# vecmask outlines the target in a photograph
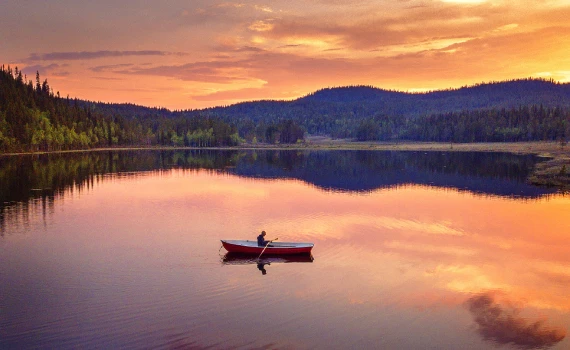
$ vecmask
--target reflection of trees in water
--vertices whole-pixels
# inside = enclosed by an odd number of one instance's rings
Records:
[[[26,228],[30,226],[30,217],[32,216],[41,215],[44,225],[48,215],[54,214],[54,204],[58,196],[42,194],[25,202],[19,202],[5,203],[0,205],[0,236],[4,236],[7,224],[10,226],[11,230],[17,230],[21,228]]]
[[[496,302],[493,294],[488,293],[471,297],[466,304],[474,319],[478,326],[478,332],[485,340],[492,341],[498,344],[511,344],[524,349],[541,349],[554,346],[565,338],[566,332],[564,329],[548,325],[545,320],[531,321],[520,315],[520,310],[513,307],[502,305]]]
[[[67,153],[18,156],[0,158],[0,230],[4,233],[7,221],[11,226],[25,224],[31,213],[41,212],[45,214],[53,210],[53,205],[56,200],[64,196],[66,192],[76,192],[89,191],[97,183],[113,177],[130,177],[139,175],[143,172],[160,171],[176,168],[205,169],[222,169],[235,160],[235,156],[212,156],[199,150],[191,152],[185,152],[165,151],[161,152],[149,151],[116,151]]]
[[[441,174],[455,174],[473,177],[480,177],[523,182],[536,162],[534,156],[520,156],[507,154],[493,153],[458,152],[383,152],[355,151],[345,153],[341,159],[329,158],[325,156],[315,157],[311,168],[332,170],[336,169],[348,171],[352,174],[357,174],[361,171],[376,173],[403,172],[408,171]]]
[[[524,198],[535,198],[555,191],[528,185],[525,181],[537,160],[535,156],[522,156],[500,153],[450,152],[357,151],[310,151],[306,152],[292,151],[287,152],[269,151],[246,154],[232,172],[241,176],[269,178],[296,178],[326,190],[366,192],[382,188],[396,187],[409,184],[425,185],[471,191],[476,193]]]
[[[348,191],[369,191],[379,188],[410,184],[426,184],[438,186],[465,189],[476,192],[503,195],[515,194],[530,197],[536,197],[550,192],[523,184],[524,180],[535,162],[535,157],[492,153],[341,151],[287,151],[269,150],[265,151],[211,150],[142,150],[138,151],[106,151],[0,157],[0,227],[4,228],[7,217],[22,217],[33,208],[46,211],[66,191],[88,191],[98,182],[112,176],[134,176],[142,172],[159,171],[174,169],[204,169],[255,178],[295,178],[325,189]]]
[[[535,156],[522,156],[502,153],[458,152],[373,152],[356,151],[356,158],[361,164],[365,164],[368,168],[380,170],[385,169],[392,169],[397,170],[410,168],[434,173],[451,174],[459,174],[469,176],[474,176],[498,178],[512,180],[524,181],[536,162]]]

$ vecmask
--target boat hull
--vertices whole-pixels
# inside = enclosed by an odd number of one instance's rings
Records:
[[[223,246],[227,251],[232,253],[255,254],[259,254],[263,253],[269,255],[282,255],[305,254],[310,254],[314,244],[310,243],[276,242],[272,243],[266,248],[262,246],[258,246],[256,241],[221,240]]]
[[[268,255],[264,252],[260,259],[256,259],[258,255],[247,254],[243,253],[227,252],[222,259],[222,263],[225,265],[238,265],[257,264],[261,263],[265,264],[282,263],[312,263],[314,259],[311,254],[288,254]]]

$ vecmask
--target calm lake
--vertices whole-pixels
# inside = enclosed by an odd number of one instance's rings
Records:
[[[570,349],[570,197],[523,182],[538,158],[492,153],[344,151],[118,151],[7,157],[0,157],[0,348],[83,349],[87,348],[290,349],[346,349],[353,348],[414,349]],[[315,243],[312,257],[270,258],[258,264],[248,258],[227,256],[219,239],[254,239],[264,229],[269,239]]]

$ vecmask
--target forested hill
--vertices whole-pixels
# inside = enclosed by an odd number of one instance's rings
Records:
[[[157,145],[194,146],[198,147],[235,145],[241,142],[236,127],[211,116],[196,115],[188,116],[176,115],[167,110],[140,107],[132,105],[113,105],[99,104],[59,97],[59,92],[55,94],[46,80],[41,80],[38,71],[35,82],[26,80],[21,71],[2,66],[0,70],[0,152],[27,151],[46,151],[132,145]]]
[[[421,93],[410,93],[386,90],[365,86],[326,88],[293,101],[267,101],[247,102],[229,106],[207,109],[213,113],[223,116],[240,118],[247,117],[260,120],[273,117],[293,117],[299,114],[314,118],[317,114],[343,117],[351,116],[357,119],[382,115],[401,116],[409,117],[479,109],[489,109],[516,108],[520,106],[541,105],[545,107],[570,107],[570,84],[560,84],[540,79],[526,79],[476,85],[462,88]]]
[[[570,83],[562,84],[542,79],[523,79],[517,80],[482,84],[460,88],[419,93],[410,93],[380,89],[368,86],[356,86],[329,88],[322,89],[308,95],[292,101],[261,100],[238,103],[233,105],[216,107],[199,110],[188,110],[172,112],[164,108],[152,108],[128,104],[95,103],[99,109],[124,116],[152,116],[156,115],[167,116],[208,114],[222,117],[226,120],[242,124],[243,120],[251,119],[255,122],[273,122],[285,119],[298,119],[346,118],[361,119],[382,116],[394,116],[415,117],[454,112],[463,112],[476,110],[509,109],[536,105],[545,108],[563,107],[570,108]],[[312,133],[319,130],[308,130]]]
[[[423,93],[412,93],[384,90],[366,86],[356,86],[323,89],[293,101],[256,101],[199,110],[170,111],[164,108],[151,108],[128,104],[97,103],[61,97],[53,92],[46,79],[42,82],[38,72],[35,83],[22,77],[22,72],[1,66],[0,75],[0,151],[55,150],[128,145],[216,146],[235,145],[241,142],[294,143],[303,139],[305,133],[360,140],[398,140],[452,142],[475,142],[557,140],[564,143],[570,136],[570,84],[561,84],[539,79],[529,79],[483,84],[464,88]]]
[[[562,84],[540,79],[525,79],[484,84],[452,90],[446,90],[421,93],[409,93],[385,90],[364,86],[343,87],[323,89],[294,101],[268,101],[246,102],[224,107],[210,108],[199,112],[217,116],[228,122],[236,124],[242,137],[249,140],[256,136],[256,127],[281,120],[289,120],[301,126],[310,134],[321,134],[341,138],[350,138],[360,140],[404,140],[450,142],[526,141],[537,140],[560,140],[570,136],[570,84]]]
[[[365,86],[330,88],[320,90],[298,100],[299,102],[350,103],[364,103],[375,104],[379,107],[392,105],[394,109],[406,108],[408,113],[416,114],[435,113],[443,113],[458,110],[486,108],[506,108],[517,107],[521,105],[542,104],[546,106],[556,106],[562,104],[570,107],[570,84],[560,84],[540,79],[526,79],[502,82],[490,83],[461,88],[420,93],[410,93],[386,90]]]

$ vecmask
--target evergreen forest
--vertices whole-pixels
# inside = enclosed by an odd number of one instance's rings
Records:
[[[255,125],[261,125],[281,120],[290,120],[304,128],[311,135],[325,135],[362,141],[426,141],[449,142],[505,142],[551,140],[564,140],[570,136],[570,84],[561,84],[541,79],[522,79],[512,81],[488,83],[464,88],[423,93],[408,93],[384,90],[366,86],[341,87],[324,89],[294,101],[268,101],[246,102],[230,106],[212,108],[199,111],[236,124],[242,137],[249,141],[253,136],[251,132]]]
[[[35,83],[31,80],[27,81],[20,70],[2,67],[0,73],[0,151],[51,151],[95,148],[99,147],[164,145],[206,147],[238,145],[242,140],[238,136],[236,127],[212,116],[194,115],[190,118],[180,115],[176,115],[164,109],[146,108],[147,113],[139,115],[118,112],[99,104],[61,97],[59,93],[55,94],[46,80],[41,81],[39,71],[36,75]]]
[[[16,68],[2,66],[0,70],[0,152],[33,151],[49,151],[127,146],[217,147],[238,145],[244,142],[273,144],[302,142],[306,135],[321,135],[363,141],[506,142],[546,140],[565,142],[570,135],[570,84],[562,84],[540,79],[527,79],[490,83],[457,89],[414,94],[362,86],[323,89],[293,101],[256,101],[206,109],[173,111],[163,108],[153,108],[127,104],[101,103],[61,97],[59,92],[55,93],[46,79],[42,80],[38,71],[34,82]]]

